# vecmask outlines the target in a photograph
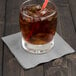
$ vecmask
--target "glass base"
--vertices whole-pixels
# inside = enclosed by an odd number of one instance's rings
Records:
[[[42,45],[37,45],[31,44],[27,42],[22,38],[22,46],[24,49],[25,50],[28,52],[35,54],[41,54],[45,53],[49,51],[50,48],[51,50],[54,45],[54,39],[50,42],[46,44]]]

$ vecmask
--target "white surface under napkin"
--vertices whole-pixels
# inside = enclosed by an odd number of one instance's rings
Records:
[[[55,42],[55,43],[54,47],[45,54],[38,55],[29,53],[25,51],[22,47],[21,42],[21,33],[19,32],[20,33],[13,34],[2,38],[2,39],[6,44],[12,53],[21,65],[23,68],[27,69],[32,68],[38,65],[38,64],[47,62],[60,57],[67,54],[75,52],[74,49],[71,48],[60,36],[56,33],[54,38]]]

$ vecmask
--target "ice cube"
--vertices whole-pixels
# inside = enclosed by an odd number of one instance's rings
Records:
[[[34,17],[38,17],[38,15],[36,14],[34,14]]]
[[[28,11],[28,15],[30,15],[30,16],[34,14],[30,11]]]
[[[37,4],[36,9],[41,9],[41,7],[42,6],[38,5]]]
[[[36,9],[37,10],[35,6],[32,6],[30,11],[34,13],[35,13]]]
[[[45,15],[48,11],[49,10],[45,8],[45,9],[40,11],[41,15]]]
[[[48,16],[48,21],[52,21],[53,17],[53,16],[49,17]]]
[[[34,21],[36,22],[41,20],[40,19],[39,17],[34,17]]]

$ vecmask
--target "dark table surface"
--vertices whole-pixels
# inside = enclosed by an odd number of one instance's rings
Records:
[[[76,53],[70,54],[60,58],[54,60],[47,63],[41,64],[32,69],[26,70],[23,69],[19,64],[16,59],[11,53],[8,48],[2,41],[0,38],[0,76],[76,76]],[[54,1],[56,4],[58,8],[58,21],[57,32],[61,35],[63,39],[65,39],[68,44],[73,48],[76,50],[76,0],[54,0]],[[20,31],[19,24],[19,8],[21,4],[24,0],[0,0],[0,37],[9,35],[10,34],[16,33]]]

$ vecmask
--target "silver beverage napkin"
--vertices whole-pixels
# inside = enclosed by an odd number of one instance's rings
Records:
[[[54,59],[58,58],[67,54],[75,52],[76,51],[72,48],[71,47],[70,45],[69,45],[56,33],[54,37],[55,44],[53,48],[50,50],[48,50],[50,51],[44,54],[39,55],[35,54],[32,54],[28,52],[25,52],[27,51],[22,48],[21,37],[21,33],[20,32],[15,34],[14,34],[4,37],[2,37],[2,39],[6,44],[10,50],[11,52],[15,57],[20,64],[23,68],[28,69],[32,68],[38,65],[38,64],[48,62]]]

